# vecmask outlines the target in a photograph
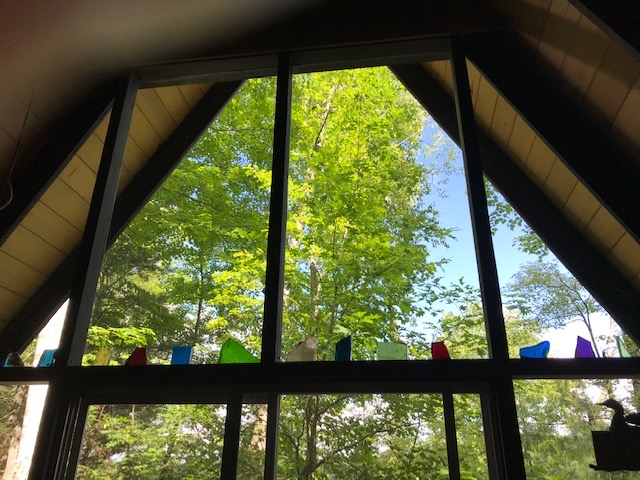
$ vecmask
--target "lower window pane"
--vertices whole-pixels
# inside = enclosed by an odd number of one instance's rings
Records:
[[[0,479],[23,479],[27,478],[30,467],[38,433],[48,387],[47,385],[0,385]]]
[[[287,396],[282,397],[280,420],[280,442],[278,456],[278,479],[414,479],[418,478],[449,479],[441,395],[406,395],[366,394],[362,395],[321,395]]]
[[[514,382],[525,464],[528,478],[533,479],[551,478],[602,479],[640,479],[640,472],[617,472],[595,471],[589,464],[611,467],[608,450],[612,450],[615,457],[632,443],[626,439],[622,441],[610,430],[615,409],[599,404],[613,397],[621,406],[627,415],[638,410],[637,381],[622,379],[610,380],[535,380]],[[596,448],[591,434],[595,431],[607,437],[602,448]],[[631,456],[639,465],[636,442]]]
[[[76,478],[93,480],[104,479],[189,479],[218,478],[220,474],[226,412],[226,405],[93,405],[89,410]]]
[[[454,402],[460,469],[462,479],[472,479],[476,480],[489,478],[484,434],[484,430],[480,400],[480,396],[476,394],[456,394],[454,397]]]

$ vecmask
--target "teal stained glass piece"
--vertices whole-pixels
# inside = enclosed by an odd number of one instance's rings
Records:
[[[631,357],[631,355],[621,337],[617,336],[615,338],[620,357],[623,358],[627,358]]]
[[[377,342],[377,360],[408,360],[408,348],[406,344],[395,342]]]
[[[39,367],[48,367],[52,366],[54,362],[54,358],[56,351],[55,349],[46,349],[48,350],[44,350],[41,356],[37,365]]]
[[[174,346],[172,349],[171,365],[186,365],[190,364],[191,360],[192,352],[192,347],[186,346]]]
[[[519,353],[521,358],[547,358],[550,348],[550,342],[544,341],[540,343],[533,346],[524,347],[520,349]]]
[[[595,354],[593,350],[591,342],[579,336],[577,338],[577,343],[575,351],[575,358],[594,358]]]
[[[317,356],[318,339],[314,337],[311,337],[297,344],[289,353],[284,360],[287,362],[315,361]]]
[[[220,352],[219,364],[231,364],[254,363],[258,363],[261,361],[253,355],[238,342],[230,338],[223,345]]]
[[[19,354],[15,352],[13,352],[8,354],[6,358],[4,363],[4,367],[24,367],[24,364]]]
[[[352,339],[351,335],[350,335],[340,340],[336,345],[335,356],[335,361],[351,361],[352,345]]]

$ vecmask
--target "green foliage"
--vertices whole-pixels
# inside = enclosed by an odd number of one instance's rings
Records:
[[[449,169],[450,151],[444,143],[423,144],[424,112],[386,68],[295,76],[291,127],[282,352],[313,335],[319,339],[319,359],[332,360],[335,342],[349,333],[354,336],[354,359],[373,359],[376,340],[407,341],[413,358],[429,358],[429,344],[424,333],[414,327],[427,312],[439,317],[433,334],[444,338],[454,359],[488,357],[479,293],[462,282],[443,286],[439,271],[447,260],[431,257],[433,246],[445,245],[454,233],[440,225],[439,214],[424,198],[435,186],[432,179],[442,172],[417,160],[421,154],[440,153]],[[271,151],[275,84],[272,78],[248,81],[106,255],[98,287],[85,359],[89,362],[100,347],[112,348],[119,363],[137,346],[147,346],[152,363],[166,363],[172,344],[194,345],[194,358],[199,364],[217,362],[220,347],[227,338],[237,338],[252,354],[260,355],[271,181]],[[308,480],[449,478],[440,395],[303,395],[282,397],[279,477]],[[90,409],[78,477],[80,480],[218,478],[225,419],[224,407],[214,405],[102,405]],[[557,424],[570,418],[567,427],[580,432],[574,458],[584,458],[586,436],[580,412],[588,411],[579,383],[548,385],[544,389],[517,386],[525,444],[533,478],[584,470],[562,459],[564,430],[542,428],[546,421]],[[478,395],[455,396],[463,478],[487,478],[486,458]],[[267,407],[261,405],[244,406],[238,478],[250,480],[262,478]],[[519,346],[537,342],[542,323],[524,321],[516,310],[507,312],[512,357]],[[529,311],[524,300],[555,297],[539,297],[532,271],[523,270],[518,297],[525,321]],[[499,214],[497,221],[517,226],[509,206],[490,195],[490,203]],[[433,312],[436,299],[458,307],[458,312]],[[570,317],[550,310],[545,322],[567,321]],[[554,276],[553,270],[538,273]]]

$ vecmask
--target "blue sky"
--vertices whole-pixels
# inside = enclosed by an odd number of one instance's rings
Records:
[[[478,287],[478,278],[466,186],[465,178],[462,172],[462,162],[461,151],[455,146],[456,155],[454,163],[459,173],[446,176],[446,183],[439,184],[441,191],[445,195],[431,194],[424,201],[434,204],[439,212],[442,225],[456,229],[457,241],[450,241],[450,248],[440,247],[431,250],[434,259],[445,257],[450,259],[443,272],[445,283],[454,282],[463,277],[468,284]],[[520,251],[513,244],[514,238],[522,232],[521,230],[510,231],[505,225],[500,225],[493,239],[496,262],[501,289],[504,290],[513,275],[517,273],[522,264],[536,260],[536,257]],[[573,357],[577,335],[588,338],[588,331],[581,322],[572,322],[562,329],[547,330],[543,336],[551,342],[550,356],[558,358]],[[617,333],[618,329],[607,314],[594,314],[593,324],[596,335],[604,335],[609,336]],[[436,128],[427,126],[423,133],[423,138],[428,144]],[[434,158],[423,158],[420,160],[428,164],[436,160]],[[444,303],[440,308],[447,309]]]

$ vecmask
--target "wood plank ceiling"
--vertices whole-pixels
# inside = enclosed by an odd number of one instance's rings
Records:
[[[640,65],[620,44],[610,38],[566,0],[527,0],[519,2],[495,2],[509,17],[515,19],[520,36],[570,84],[585,115],[598,118],[602,127],[637,155],[640,150]],[[472,63],[468,62],[469,73],[476,119],[480,128],[494,140],[572,222],[636,288],[640,289],[640,245],[565,164],[511,105],[478,70]],[[425,67],[451,94],[452,90],[451,70],[448,61],[425,63]]]
[[[66,167],[0,248],[0,307],[0,330],[25,305],[30,298],[80,242],[84,229],[109,120],[108,115],[92,133]],[[143,89],[138,92],[124,158],[124,163],[119,182],[119,193],[124,189],[208,90],[211,86],[194,84],[166,87]]]
[[[493,7],[516,32],[536,57],[561,76],[569,87],[565,93],[578,103],[582,114],[595,122],[628,150],[631,157],[637,159],[640,147],[640,63],[617,42],[607,35],[566,0],[490,0]],[[640,290],[640,245],[554,151],[472,62],[468,62],[476,119],[479,125],[512,159],[515,163],[626,278]],[[87,139],[74,157],[0,248],[0,330],[23,308],[29,299],[79,243],[85,223],[108,122],[106,117]],[[182,85],[141,90],[137,97],[119,187],[120,191],[127,186],[163,142],[170,135],[208,89],[209,85]],[[447,61],[426,63],[425,67],[450,93],[452,89],[451,70]],[[18,142],[20,132],[0,123],[0,154],[4,159]],[[42,123],[40,111],[31,113],[32,130]],[[24,116],[24,100],[15,109],[15,118]],[[26,146],[31,138],[23,138]]]

